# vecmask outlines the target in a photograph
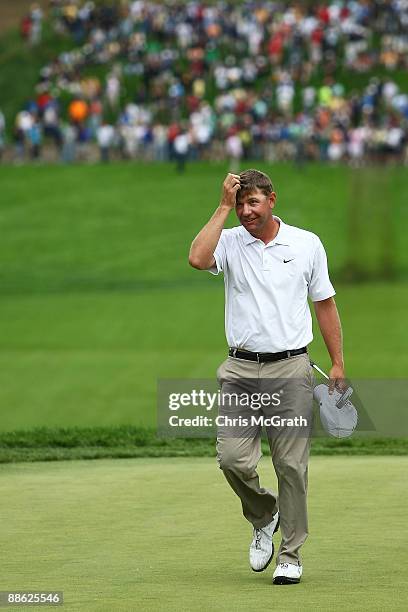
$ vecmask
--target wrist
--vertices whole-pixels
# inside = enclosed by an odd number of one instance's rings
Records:
[[[233,206],[232,206],[227,202],[226,202],[223,200],[222,199],[218,207],[220,211],[227,214],[235,207]]]

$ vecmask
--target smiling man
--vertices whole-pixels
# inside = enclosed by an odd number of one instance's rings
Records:
[[[224,181],[221,202],[213,215],[191,244],[189,262],[193,267],[216,274],[224,272],[226,302],[225,327],[229,347],[228,358],[219,367],[217,375],[223,391],[234,392],[266,390],[271,381],[278,379],[281,387],[288,381],[296,381],[295,392],[286,393],[284,407],[263,408],[264,416],[271,417],[278,413],[290,422],[304,416],[311,425],[313,378],[307,348],[313,338],[311,315],[307,299],[313,302],[320,329],[332,361],[330,386],[341,385],[344,374],[341,325],[333,297],[335,292],[329,278],[325,251],[319,238],[313,233],[288,225],[272,213],[277,198],[270,178],[260,171],[251,169],[238,174],[228,174]],[[217,461],[228,482],[241,501],[244,516],[253,525],[253,536],[249,552],[251,569],[258,572],[266,569],[274,555],[273,536],[280,524],[282,538],[273,579],[274,584],[294,584],[300,581],[303,570],[299,552],[308,535],[307,512],[307,477],[311,427],[296,435],[287,427],[267,432],[273,463],[278,481],[278,495],[261,487],[256,469],[261,453],[261,426],[249,429],[243,425],[238,431],[222,426],[217,429]],[[225,222],[234,207],[241,225],[230,229],[224,229]],[[251,411],[237,404],[228,415],[246,417]]]

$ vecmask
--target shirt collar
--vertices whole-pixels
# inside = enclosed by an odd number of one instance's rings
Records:
[[[273,215],[274,219],[279,222],[279,229],[277,234],[275,237],[267,246],[275,244],[290,246],[289,232],[288,225],[282,221],[279,217]],[[242,230],[244,243],[247,245],[257,240],[259,240],[248,232],[244,226],[241,226]]]

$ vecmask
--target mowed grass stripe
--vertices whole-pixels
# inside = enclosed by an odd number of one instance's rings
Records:
[[[1,430],[23,429],[41,426],[54,427],[135,425],[153,427],[156,423],[156,396],[157,382],[159,378],[214,379],[217,367],[226,357],[223,314],[223,286],[215,283],[213,288],[171,290],[160,293],[154,291],[137,294],[116,292],[61,295],[7,296],[0,301],[0,402],[2,409]],[[368,285],[338,287],[337,301],[344,326],[347,374],[352,378],[404,378],[408,369],[408,360],[405,349],[408,339],[404,320],[408,296],[408,288],[404,285]],[[328,368],[329,361],[324,344],[315,325],[315,339],[310,348],[311,355],[323,368]]]
[[[219,201],[222,181],[227,171],[226,164],[190,164],[186,175],[178,177],[172,165],[123,163],[106,166],[38,167],[1,167],[2,199],[0,214],[2,241],[0,252],[0,292],[61,291],[87,288],[131,287],[143,282],[192,280],[194,273],[185,262],[192,238],[207,220]],[[403,168],[365,169],[357,172],[345,166],[310,165],[301,173],[288,164],[268,165],[261,162],[260,167],[270,173],[278,193],[276,212],[287,222],[319,233],[326,247],[332,272],[336,276],[355,270],[374,279],[383,271],[385,257],[397,276],[407,275],[408,264],[403,227],[406,219],[405,203],[408,182]],[[232,214],[229,225],[237,225]],[[389,229],[384,235],[384,222]]]

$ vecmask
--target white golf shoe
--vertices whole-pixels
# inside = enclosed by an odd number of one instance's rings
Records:
[[[278,585],[285,584],[294,584],[299,583],[302,575],[302,566],[297,565],[289,563],[281,563],[277,565],[277,566],[273,575],[273,583]]]
[[[253,539],[250,546],[249,553],[250,565],[253,571],[260,572],[266,569],[272,560],[274,552],[274,547],[272,539],[279,526],[279,512],[276,512],[271,523],[262,528],[254,528]]]

